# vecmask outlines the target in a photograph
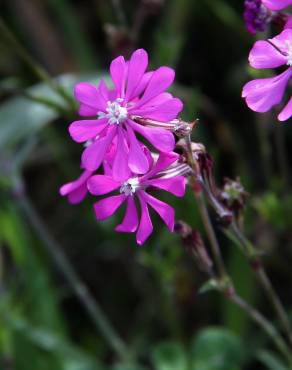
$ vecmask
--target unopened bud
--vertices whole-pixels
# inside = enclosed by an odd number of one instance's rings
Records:
[[[171,122],[174,124],[174,128],[173,131],[178,137],[182,138],[188,135],[190,135],[195,124],[195,121],[190,123],[179,119],[176,119]]]
[[[205,146],[201,143],[191,142],[191,147],[192,153],[195,159],[197,160],[200,153],[206,153],[206,151]],[[178,152],[185,157],[185,161],[187,161],[186,153],[188,149],[186,142],[183,138],[180,138],[176,144],[176,151]]]
[[[190,225],[182,221],[178,221],[175,225],[174,229],[181,237],[184,245],[187,251],[191,256],[195,258],[196,261],[199,268],[204,271],[209,273],[212,271],[213,263],[209,256],[203,240],[199,232],[192,229]]]
[[[223,189],[220,193],[219,197],[222,203],[230,210],[235,212],[236,213],[240,212],[245,206],[247,200],[248,194],[244,189],[238,177],[235,181],[227,178],[226,177],[225,182]]]
[[[213,170],[213,166],[214,162],[213,159],[209,153],[205,152],[198,152],[198,156],[197,158],[200,168],[201,173],[209,176]]]
[[[149,127],[156,127],[165,129],[172,132],[178,136],[179,137],[184,137],[190,134],[196,122],[197,121],[191,122],[187,122],[183,121],[180,119],[175,119],[171,121],[166,122],[162,122],[157,120],[142,117],[138,116],[131,116],[131,119],[140,124]]]

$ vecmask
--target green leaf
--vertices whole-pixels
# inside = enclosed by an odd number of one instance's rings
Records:
[[[199,290],[199,294],[203,294],[204,293],[215,290],[218,290],[218,282],[214,279],[210,279],[202,285]]]
[[[19,272],[15,277],[13,282],[16,286],[21,281],[21,295],[18,290],[13,290],[14,286],[10,287],[13,304],[6,307],[6,314],[15,314],[16,309],[19,317],[24,316],[33,325],[39,325],[44,326],[50,330],[57,332],[60,337],[65,336],[64,324],[58,308],[57,297],[55,290],[51,284],[47,267],[44,260],[36,252],[36,240],[32,237],[22,219],[18,213],[18,209],[7,201],[3,203],[0,213],[0,224],[1,236],[6,245],[10,248],[11,254],[13,261]],[[16,370],[48,370],[51,368],[60,368],[60,363],[59,359],[49,356],[34,345],[27,337],[25,331],[17,332],[7,325],[9,320],[5,319],[5,326],[11,335],[5,339],[10,343],[3,343],[3,347],[9,346],[15,360],[14,366]],[[33,363],[29,362],[33,359]]]
[[[112,369],[113,370],[146,370],[146,368],[139,366],[119,364],[115,365]]]
[[[187,370],[187,357],[184,349],[182,345],[176,342],[165,342],[157,345],[154,349],[152,359],[154,365],[156,370]]]
[[[265,365],[267,369],[272,370],[288,370],[289,368],[284,365],[282,361],[282,360],[279,359],[278,356],[273,353],[269,351],[261,350],[263,351],[260,351],[257,357],[261,363],[262,362]]]
[[[192,364],[191,370],[239,370],[243,360],[243,345],[238,337],[228,330],[219,328],[210,328],[202,330],[194,340],[191,350],[192,358],[191,364]]]
[[[54,332],[46,328],[34,327],[29,324],[23,319],[20,318],[15,315],[10,315],[8,312],[6,316],[7,318],[8,324],[11,328],[17,334],[23,335],[25,338],[35,346],[46,352],[48,352],[53,356],[58,358],[60,362],[64,364],[64,369],[81,370],[99,369],[97,362],[93,357],[79,349],[78,347],[74,346],[69,342],[65,340]]]
[[[1,124],[0,125],[0,148],[7,147],[16,144],[20,141],[32,136],[46,125],[56,119],[60,116],[60,112],[52,107],[30,99],[25,97],[17,96],[5,101],[0,107]],[[40,83],[26,90],[28,93],[40,100],[48,100],[56,104],[61,107],[66,108],[66,104],[60,96],[53,91],[44,83]],[[96,84],[102,78],[107,79],[106,75],[100,75],[96,74],[96,76],[90,76],[64,75],[57,78],[56,80],[68,93],[72,94],[74,85],[79,81],[88,81]]]

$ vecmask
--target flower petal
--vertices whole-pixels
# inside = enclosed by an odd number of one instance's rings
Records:
[[[100,82],[99,88],[89,83],[83,82],[82,82],[75,85],[74,92],[75,97],[80,103],[84,104],[89,107],[95,109],[95,113],[96,115],[98,111],[105,111],[106,105],[106,100],[100,90],[100,86],[104,82]]]
[[[90,117],[96,116],[97,112],[96,108],[93,108],[85,104],[80,104],[78,111],[79,116]]]
[[[292,117],[292,98],[291,96],[287,104],[284,108],[280,113],[278,116],[278,120],[281,121],[285,121]]]
[[[125,100],[127,101],[132,100],[130,99],[134,97],[133,93],[136,89],[140,82],[145,72],[148,65],[148,55],[146,51],[142,49],[138,49],[133,53],[129,62],[128,71],[127,85],[126,92]]]
[[[288,29],[286,28],[292,29],[292,16],[289,16],[287,22],[285,23],[285,27],[283,28]]]
[[[100,165],[103,160],[107,150],[116,133],[116,127],[112,127],[114,128],[109,129],[106,136],[96,140],[90,145],[86,148],[82,154],[82,166],[88,170],[95,171]]]
[[[174,79],[175,75],[175,74],[174,70],[168,67],[161,67],[154,71],[142,97],[136,106],[137,108],[148,102],[148,101],[166,90],[172,83]]]
[[[173,98],[172,94],[171,94],[167,92],[163,92],[152,99],[150,100],[145,104],[141,107],[136,108],[136,106],[134,105],[127,110],[133,115],[142,115],[143,112],[146,111],[155,109],[156,107]]]
[[[258,69],[275,68],[280,66],[286,64],[287,61],[285,56],[278,51],[273,45],[266,41],[256,41],[249,55],[249,62],[251,66]]]
[[[125,85],[126,81],[127,69],[126,63],[123,56],[119,56],[111,62],[110,69],[110,71],[111,77],[116,88],[118,94],[122,97],[124,96]]]
[[[123,220],[121,224],[118,225],[115,229],[115,231],[120,232],[135,232],[137,229],[139,221],[138,220],[138,216],[136,207],[133,196],[128,196],[127,201],[127,207],[125,215]]]
[[[170,231],[172,232],[174,228],[174,221],[175,213],[173,208],[167,204],[161,201],[156,198],[145,192],[144,193],[143,191],[142,196],[147,203],[157,212],[164,222]]]
[[[119,181],[123,181],[129,178],[131,173],[128,163],[129,150],[127,146],[122,127],[118,127],[118,140],[116,148],[112,170],[112,173],[114,180]]]
[[[86,120],[74,121],[69,127],[69,131],[70,135],[74,141],[79,142],[84,142],[91,139],[95,138],[108,124],[108,120],[106,119],[99,119],[95,120]]]
[[[121,195],[112,196],[101,200],[95,203],[94,206],[95,214],[97,219],[100,220],[104,220],[112,216],[125,200],[126,199],[126,195],[125,194],[121,194]]]
[[[60,189],[60,195],[65,196],[69,194],[71,192],[77,189],[85,183],[86,183],[87,179],[91,176],[92,172],[91,171],[87,171],[85,170],[80,176],[77,180],[64,184]]]
[[[147,109],[143,110],[143,106],[142,108],[139,115],[145,117],[163,122],[167,122],[172,120],[176,118],[179,112],[181,112],[183,108],[183,104],[180,99],[174,98],[173,98],[166,101],[160,105],[148,110]]]
[[[94,195],[103,195],[108,193],[120,187],[121,185],[119,182],[115,181],[112,177],[105,175],[96,175],[91,177],[90,177],[88,181],[87,182],[87,186],[90,193]]]
[[[164,129],[160,128],[151,128],[143,126],[138,124],[133,121],[128,120],[128,124],[137,132],[143,136],[157,149],[162,152],[169,152],[173,150],[175,145],[175,142],[174,135],[170,132]]]
[[[153,74],[153,71],[149,71],[144,74],[140,82],[135,89],[132,94],[132,97],[137,97],[142,93],[143,93],[151,78]]]
[[[142,245],[148,238],[151,234],[153,230],[153,227],[149,213],[148,207],[142,195],[145,192],[141,191],[137,194],[140,202],[141,208],[141,216],[139,225],[136,236],[136,240],[139,245]]]
[[[289,45],[291,45],[292,41],[292,29],[288,28],[286,28],[278,35],[273,38],[272,38],[268,40],[283,53],[285,54],[289,54],[290,53],[290,49]],[[285,57],[285,59],[287,63],[287,59]]]
[[[129,137],[130,148],[128,160],[129,167],[131,171],[137,174],[143,174],[147,172],[149,168],[149,163],[148,158],[140,143],[137,140],[132,128],[129,126],[127,126],[128,137]]]
[[[281,10],[290,5],[292,5],[292,0],[262,0],[262,2],[265,6],[271,10],[272,10],[276,11]]]
[[[70,204],[77,204],[81,202],[86,196],[88,191],[87,188],[86,184],[84,184],[77,189],[73,191],[68,194],[68,199]]]
[[[288,68],[286,71],[276,77],[260,79],[253,80],[247,83],[244,87],[242,93],[242,97],[246,99],[246,102],[249,108],[257,112],[266,112],[281,101],[287,84],[292,74],[292,68]]]
[[[83,200],[87,193],[87,188],[86,183],[88,179],[91,175],[92,173],[91,171],[87,171],[85,170],[77,180],[64,184],[60,189],[60,193],[63,197],[68,195],[68,199],[70,203],[75,204],[79,203]]]
[[[153,186],[157,188],[162,189],[175,195],[179,197],[180,197],[184,196],[185,192],[186,179],[182,176],[175,176],[177,177],[167,178],[163,178],[147,180],[148,181],[143,182],[143,184]]]
[[[168,152],[170,153],[160,153],[159,157],[158,157],[157,161],[149,172],[144,176],[142,177],[143,181],[152,177],[158,173],[166,169],[173,163],[177,160],[178,160],[179,156],[178,154],[173,152]]]

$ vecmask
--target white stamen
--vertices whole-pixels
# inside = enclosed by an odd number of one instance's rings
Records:
[[[287,47],[287,65],[291,67],[292,65],[292,44],[290,40],[286,40],[285,43]]]
[[[128,179],[126,182],[124,182],[120,189],[120,193],[123,193],[128,196],[128,195],[132,195],[131,196],[135,193],[138,188],[139,190],[139,179],[136,177]]]
[[[107,104],[106,113],[102,112],[98,112],[98,118],[108,118],[108,122],[110,125],[114,124],[118,125],[126,120],[128,116],[128,112],[126,107],[121,106],[120,103],[124,100],[121,98],[119,98],[112,102],[108,100]]]

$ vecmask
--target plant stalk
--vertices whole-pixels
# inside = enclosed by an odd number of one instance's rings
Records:
[[[192,152],[190,134],[185,139],[187,146],[187,150],[188,160],[189,164],[193,170],[192,177],[193,183],[194,181],[194,186],[192,186],[194,196],[195,196],[198,207],[207,235],[210,245],[215,264],[218,271],[219,275],[222,280],[226,280],[227,276],[225,265],[221,253],[218,241],[212,224],[209,215],[203,195],[201,191],[197,191],[193,188],[197,185],[197,180],[196,175],[198,168],[197,164],[195,160]]]
[[[64,276],[72,289],[81,303],[87,311],[94,325],[102,334],[112,349],[120,359],[128,362],[132,360],[132,355],[128,350],[124,342],[116,332],[102,310],[98,303],[88,290],[86,286],[78,276],[76,272],[59,245],[50,234],[25,192],[22,182],[17,178],[14,182],[14,193],[18,204],[23,213],[26,217],[34,230],[37,234],[51,257],[60,271]]]
[[[254,322],[258,324],[267,335],[271,338],[275,345],[287,360],[290,365],[292,365],[292,355],[290,351],[285,342],[276,329],[261,313],[251,306],[248,303],[235,293],[227,297],[228,299],[243,310]]]
[[[234,234],[241,243],[252,268],[258,279],[264,289],[267,296],[270,301],[279,320],[281,324],[282,328],[286,335],[289,340],[290,345],[292,346],[292,334],[291,325],[283,305],[274,288],[264,268],[261,260],[257,253],[255,248],[252,244],[244,235],[234,222],[231,224],[231,228]]]

